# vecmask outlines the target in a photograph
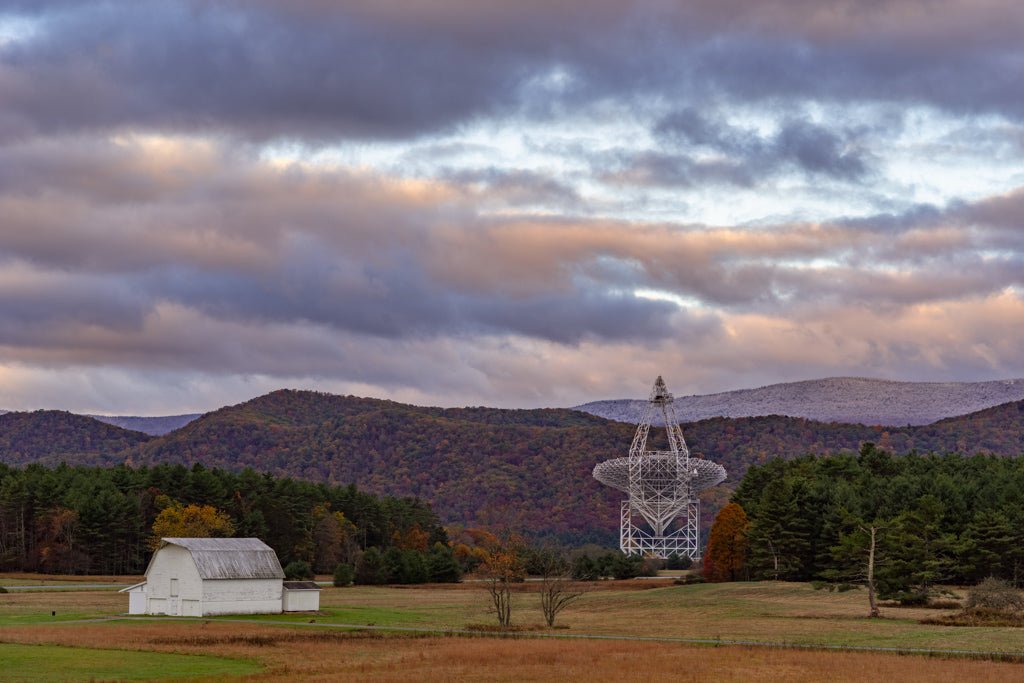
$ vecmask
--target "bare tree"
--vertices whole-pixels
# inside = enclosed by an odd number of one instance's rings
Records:
[[[512,592],[512,584],[523,581],[525,573],[522,561],[514,543],[506,542],[487,549],[487,556],[481,564],[479,570],[483,580],[483,585],[489,596],[491,604],[490,611],[496,615],[500,628],[507,629],[511,624]]]
[[[542,612],[548,626],[553,627],[558,614],[572,603],[581,597],[585,592],[581,585],[572,581],[569,562],[558,548],[546,547],[535,551],[534,572],[540,575],[539,592]]]
[[[553,627],[557,616],[562,610],[581,597],[585,592],[578,584],[574,584],[565,574],[542,576],[540,590],[541,608],[546,622],[549,627]]]
[[[868,556],[865,571],[865,583],[868,591],[868,595],[870,612],[869,616],[873,618],[880,618],[880,611],[876,603],[875,567],[877,540],[877,533],[882,527],[875,525],[866,526],[860,524],[859,529],[865,533],[869,534],[869,543]]]
[[[839,544],[831,549],[833,557],[840,562],[849,563],[849,567],[841,570],[830,570],[822,573],[831,583],[821,586],[830,590],[843,590],[862,585],[867,588],[870,618],[880,618],[880,610],[877,603],[876,566],[880,559],[879,545],[879,534],[888,527],[877,521],[869,524],[858,520],[850,533],[841,534]]]

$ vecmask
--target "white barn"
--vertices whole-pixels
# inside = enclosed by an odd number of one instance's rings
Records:
[[[206,616],[222,614],[246,614],[279,613],[283,611],[316,611],[319,607],[319,588],[312,582],[295,589],[296,597],[286,596],[284,573],[274,550],[257,538],[163,538],[147,568],[145,581],[122,590],[129,594],[129,614],[161,614],[177,616]]]

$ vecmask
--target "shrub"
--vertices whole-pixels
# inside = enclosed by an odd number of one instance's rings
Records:
[[[993,610],[1001,612],[1016,612],[1024,609],[1024,596],[1005,581],[990,576],[969,590],[966,605],[967,610],[984,609]]]
[[[333,585],[337,587],[344,587],[349,585],[353,582],[355,575],[354,569],[351,564],[343,563],[339,563],[334,570],[333,581]]]
[[[707,581],[701,573],[693,573],[684,576],[678,577],[673,581],[673,585],[688,585],[705,583]]]
[[[377,547],[370,547],[360,555],[356,566],[355,583],[363,585],[379,585],[388,583],[390,575],[382,554]]]
[[[437,542],[427,558],[426,563],[430,581],[437,583],[458,583],[461,579],[461,567],[454,557],[451,549]]]
[[[5,587],[1,586],[0,587],[0,594],[8,593],[8,591]]]
[[[607,555],[605,563],[606,570],[615,580],[633,579],[642,574],[644,562],[642,558],[633,556],[628,556],[622,553]]]
[[[675,554],[671,554],[666,561],[666,569],[673,570],[689,570],[693,565],[693,559],[687,556],[682,556]]]
[[[303,560],[296,560],[291,562],[284,568],[285,578],[289,580],[304,580],[313,578],[313,573],[310,564]]]
[[[594,560],[585,555],[580,555],[573,561],[571,571],[572,578],[579,581],[593,581],[599,578],[599,572]]]

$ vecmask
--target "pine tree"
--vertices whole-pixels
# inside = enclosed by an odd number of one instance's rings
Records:
[[[765,487],[757,506],[757,515],[751,523],[749,535],[750,548],[749,555],[749,564],[753,575],[758,578],[777,580],[794,580],[798,578],[809,547],[808,539],[797,523],[798,510],[790,484],[781,478],[771,482]]]

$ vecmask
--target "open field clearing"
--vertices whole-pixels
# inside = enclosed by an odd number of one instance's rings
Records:
[[[258,672],[261,667],[252,661],[203,655],[169,654],[152,652],[42,645],[0,643],[0,660],[3,664],[0,674],[0,680],[42,683],[75,680],[151,680],[157,678],[183,679],[236,677]]]
[[[142,575],[135,576],[121,575],[66,575],[16,572],[2,572],[0,576],[0,586],[21,585],[86,584],[98,584],[111,583],[131,585],[145,579]]]
[[[128,606],[126,596],[107,591],[9,593],[0,595],[0,642],[107,648],[252,659],[265,669],[254,680],[540,680],[646,675],[723,680],[840,681],[876,678],[922,681],[967,677],[971,680],[1019,680],[1024,677],[1024,663],[857,652],[819,651],[766,647],[703,647],[684,643],[631,641],[627,638],[701,639],[830,647],[834,646],[1013,653],[1024,656],[1024,630],[1009,628],[961,628],[918,624],[920,618],[949,612],[937,610],[883,608],[884,619],[867,620],[863,592],[829,594],[806,585],[767,582],[678,586],[604,582],[559,616],[560,629],[544,629],[533,587],[525,583],[515,596],[512,622],[532,637],[507,639],[351,630],[348,625],[458,631],[493,623],[482,587],[470,584],[454,586],[324,588],[321,613],[214,618],[205,620],[119,619]],[[613,637],[600,641],[573,638],[587,635]]]
[[[49,627],[5,629],[1,637],[21,643],[60,643],[79,648],[106,648],[115,640],[121,648],[163,653],[200,654],[217,657],[256,661],[265,668],[261,674],[204,674],[218,680],[285,681],[545,681],[659,678],[683,681],[735,681],[768,680],[785,682],[895,680],[915,682],[949,680],[996,681],[1020,680],[1022,665],[1013,663],[899,656],[888,654],[848,653],[741,647],[704,647],[644,642],[432,637],[428,638],[318,630],[301,631],[250,624],[163,622],[118,622],[91,626],[66,624]],[[19,680],[20,672],[8,667],[0,680]],[[47,662],[36,662],[37,671],[52,672]],[[148,670],[155,676],[168,677],[172,672]]]
[[[921,625],[917,620],[946,613],[950,610],[883,608],[883,619],[867,620],[865,594],[859,590],[836,595],[816,590],[805,584],[757,582],[658,587],[640,586],[631,590],[594,590],[561,614],[556,622],[569,628],[555,632],[564,635],[586,634],[616,636],[709,639],[813,645],[845,645],[888,648],[970,650],[1024,653],[1024,630],[1011,628],[961,628]],[[458,589],[357,587],[323,590],[317,623],[457,629],[476,624],[490,624],[494,619],[487,613],[483,589],[463,583]],[[534,628],[542,623],[537,596],[526,591],[514,595],[513,625]],[[293,615],[259,617],[271,621],[309,622],[309,617]],[[618,582],[603,582],[611,588]]]

